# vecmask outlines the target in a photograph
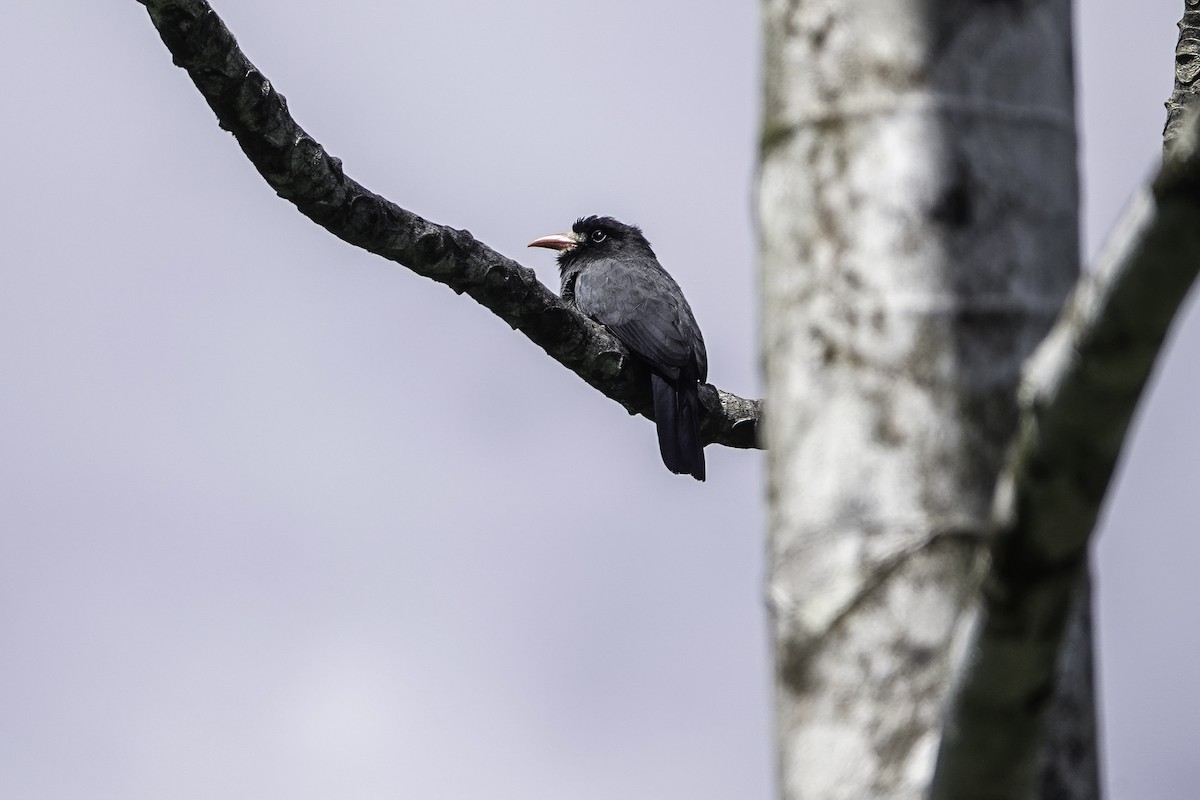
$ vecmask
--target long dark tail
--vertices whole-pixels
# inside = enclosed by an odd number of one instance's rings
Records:
[[[705,481],[705,463],[703,446],[700,434],[700,409],[697,380],[685,370],[676,385],[655,373],[651,375],[654,406],[660,452],[664,463],[671,472],[678,474],[688,474],[700,481]]]

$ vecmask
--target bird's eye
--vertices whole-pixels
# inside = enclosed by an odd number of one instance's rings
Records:
[[[596,230],[591,233],[591,241],[598,243],[604,241],[607,237],[605,232],[601,230]]]

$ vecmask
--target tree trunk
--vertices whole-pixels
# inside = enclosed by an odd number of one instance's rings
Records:
[[[939,741],[943,706],[963,657],[986,555],[993,490],[1017,418],[1016,392],[1023,362],[1050,328],[1078,273],[1077,188],[1070,3],[930,3],[899,0],[862,4],[817,0],[797,4],[765,2],[766,98],[758,195],[762,252],[771,546],[769,592],[774,618],[781,789],[785,798],[917,798],[927,790]]]

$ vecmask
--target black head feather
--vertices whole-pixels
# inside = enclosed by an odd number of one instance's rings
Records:
[[[573,263],[597,256],[632,255],[647,255],[654,259],[654,254],[650,244],[639,227],[623,223],[611,217],[594,215],[579,218],[572,227],[572,231],[577,235],[578,243],[574,246],[561,252],[558,259],[561,269],[569,269]]]

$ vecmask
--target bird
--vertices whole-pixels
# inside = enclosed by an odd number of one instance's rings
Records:
[[[707,381],[707,356],[704,340],[691,309],[678,284],[661,265],[641,229],[607,216],[580,217],[569,231],[535,238],[528,246],[556,249],[561,281],[560,296],[569,305],[607,328],[649,370],[659,448],[664,464],[673,473],[690,475],[700,482],[706,479],[705,459],[700,430],[699,384]]]

